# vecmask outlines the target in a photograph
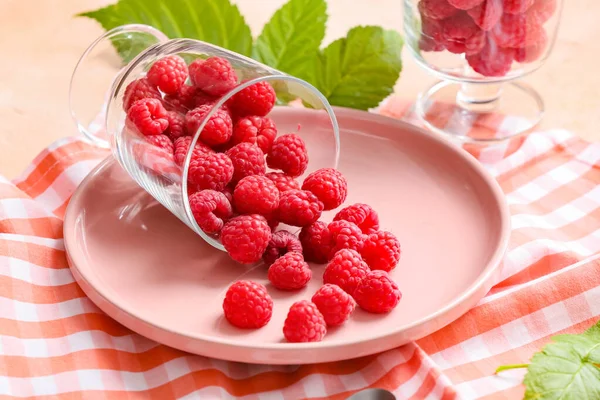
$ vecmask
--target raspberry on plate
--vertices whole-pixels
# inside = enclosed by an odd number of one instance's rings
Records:
[[[452,6],[458,9],[463,10],[468,10],[479,5],[484,1],[482,0],[448,0],[448,3]]]
[[[315,304],[307,300],[303,300],[294,303],[290,308],[284,324],[283,331],[284,336],[288,342],[296,343],[303,342],[316,342],[321,341],[327,332],[326,323],[323,316],[320,312]]]
[[[232,97],[228,103],[233,113],[238,117],[242,117],[252,115],[264,117],[270,112],[274,105],[276,100],[276,94],[273,88],[268,82],[262,81],[243,89]]]
[[[535,0],[503,0],[503,9],[505,13],[510,14],[518,14],[526,12],[532,5]]]
[[[312,272],[307,263],[305,262],[302,254],[297,252],[289,252],[275,260],[268,270],[268,279],[277,289],[284,290],[297,290],[305,287],[312,277]]]
[[[499,22],[502,16],[502,0],[486,0],[478,6],[466,11],[478,27],[484,31],[489,31]]]
[[[223,193],[212,190],[203,190],[192,194],[189,198],[189,202],[192,213],[196,221],[202,230],[209,234],[214,234],[219,232],[222,228],[224,224],[233,214],[231,205],[228,199]]]
[[[217,56],[204,60],[198,59],[192,62],[189,67],[189,73],[192,84],[206,93],[213,96],[221,96],[233,89],[237,84],[238,79],[235,71],[228,60]]]
[[[165,131],[165,135],[169,136],[172,140],[176,140],[177,138],[188,135],[185,128],[185,119],[184,115],[178,112],[174,111],[167,111],[167,119],[169,124],[168,127]]]
[[[183,166],[186,157],[193,138],[189,136],[185,136],[179,138],[174,141],[174,158],[177,165]],[[197,141],[194,147],[194,150],[192,155],[192,159],[197,159],[202,155],[206,153],[212,153],[214,152],[211,148],[204,144],[199,141]]]
[[[355,308],[356,304],[352,296],[347,293],[337,285],[331,284],[325,284],[314,294],[311,300],[317,307],[322,314],[326,323],[329,327],[342,325],[351,315]]]
[[[304,254],[306,260],[317,263],[322,264],[328,261],[332,246],[330,234],[326,222],[318,221],[311,225],[306,226],[302,229],[299,235],[299,239],[302,245]]]
[[[385,271],[378,270],[369,272],[359,284],[354,292],[353,296],[358,305],[364,310],[371,313],[387,313],[396,307],[400,300],[402,295],[396,284]]]
[[[188,69],[184,59],[176,55],[170,55],[156,61],[147,73],[147,78],[150,83],[158,88],[163,92],[167,94],[174,94],[181,88],[188,76]]]
[[[260,260],[270,240],[271,235],[271,231],[265,218],[255,214],[239,216],[231,219],[226,223],[221,231],[221,242],[232,259],[243,264],[251,264]]]
[[[324,205],[324,210],[332,210],[338,207],[346,200],[347,194],[347,182],[343,175],[338,170],[331,168],[323,168],[309,174],[305,179],[302,186],[302,190],[307,190],[313,193]]]
[[[232,180],[236,182],[247,176],[256,175],[264,175],[266,170],[265,159],[263,153],[258,146],[245,142],[237,145],[226,151],[226,153],[231,160],[234,166],[234,174]]]
[[[136,101],[147,98],[151,98],[160,100],[161,96],[160,92],[145,78],[141,78],[133,81],[126,87],[123,97],[123,106],[125,111],[129,110],[129,109]]]
[[[361,203],[356,203],[340,210],[334,217],[334,221],[342,220],[354,223],[360,228],[363,233],[368,234],[376,232],[379,230],[379,217],[375,210],[369,205]]]
[[[452,16],[459,11],[454,7],[446,0],[421,0],[418,5],[418,8],[422,17],[426,17],[432,19],[438,20],[442,20],[448,18]]]
[[[401,253],[401,247],[399,242],[395,236],[392,233],[384,231],[380,231],[371,234],[366,238],[361,254],[364,260],[372,270],[383,270],[388,272],[395,268],[400,259]]]
[[[281,193],[290,190],[300,190],[300,185],[294,178],[287,175],[283,173],[277,172],[271,172],[266,174],[266,177],[273,181],[276,186]]]
[[[223,303],[223,307],[225,318],[233,325],[239,328],[248,329],[256,329],[264,326],[271,320],[273,306],[273,302],[265,287],[261,284],[250,281],[237,281],[230,286],[227,291]]]
[[[272,234],[270,241],[263,255],[263,259],[266,265],[269,266],[279,258],[288,253],[293,252],[302,254],[303,250],[300,240],[293,234],[285,230],[281,230]]]
[[[498,46],[493,41],[488,40],[486,45],[479,53],[465,56],[467,61],[473,70],[485,76],[503,76],[510,71],[514,56],[514,49],[503,48]]]
[[[227,155],[220,153],[204,153],[196,157],[192,157],[189,167],[188,175],[188,179],[191,183],[195,184],[201,189],[210,189],[220,191],[224,189],[231,180],[233,173],[233,165]]]
[[[249,116],[240,119],[235,123],[231,140],[233,144],[238,144],[244,142],[246,142],[257,145],[266,155],[270,150],[273,142],[278,133],[275,124],[269,117]]]
[[[233,130],[231,117],[228,112],[223,109],[218,109],[210,118],[206,123],[200,135],[200,140],[210,146],[219,145],[225,143],[230,139]],[[212,109],[212,105],[203,105],[193,109],[186,114],[186,127],[188,134],[195,135],[204,119]]]
[[[303,174],[308,165],[308,155],[305,143],[299,135],[295,134],[286,134],[275,139],[271,149],[267,156],[267,164],[270,168],[280,170],[292,177],[297,177]]]
[[[323,275],[323,283],[337,285],[350,295],[352,295],[360,282],[370,271],[369,267],[364,261],[358,252],[348,249],[342,249],[336,253],[327,265]]]
[[[312,224],[318,220],[323,210],[323,205],[313,193],[302,190],[290,190],[280,194],[279,208],[277,214],[278,220],[285,224],[302,227]]]
[[[127,115],[128,119],[137,129],[142,135],[157,135],[163,133],[168,127],[168,123],[167,112],[164,108],[160,100],[156,99],[147,98],[136,101],[129,109]]]
[[[243,177],[236,186],[233,193],[233,199],[236,211],[241,214],[254,214],[269,215],[275,211],[279,205],[279,192],[273,182],[264,176],[254,175]]]
[[[520,48],[534,45],[541,40],[543,29],[542,27],[533,23],[527,18],[527,14],[504,14],[499,22],[491,32],[496,44],[501,47],[510,48]]]
[[[173,154],[174,150],[174,146],[173,143],[169,137],[161,134],[162,135],[157,135],[145,136],[145,140],[155,146],[160,148],[164,150],[169,154]]]
[[[340,250],[345,248],[354,250],[360,252],[362,249],[365,237],[360,228],[355,224],[351,222],[340,220],[331,222],[328,226],[328,229],[330,234],[330,238],[332,245],[330,253],[330,257],[331,257]]]

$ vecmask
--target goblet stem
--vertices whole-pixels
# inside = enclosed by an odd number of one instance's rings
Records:
[[[502,83],[462,83],[456,97],[457,104],[462,108],[468,111],[480,113],[492,112],[498,108],[499,101],[502,94],[503,88]]]

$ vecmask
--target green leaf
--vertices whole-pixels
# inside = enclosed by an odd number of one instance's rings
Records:
[[[77,15],[94,19],[100,23],[104,29],[109,30],[121,25],[138,23],[153,26],[161,31],[171,38],[189,38],[203,41],[249,56],[252,49],[252,36],[250,30],[238,8],[228,0],[120,0],[116,3],[97,10],[84,13]],[[146,43],[138,41],[133,44],[126,41],[112,41],[126,62],[145,48]]]
[[[553,399],[576,400],[600,399],[600,321],[584,333],[577,335],[560,335],[553,337],[553,342],[546,345],[541,352],[536,353],[527,367],[528,371],[523,382],[526,386],[525,399]],[[522,365],[501,367],[497,370],[503,370],[522,367]]]
[[[253,58],[265,64],[294,76],[307,80],[312,80],[314,75],[314,67],[321,43],[325,35],[325,27],[327,19],[327,5],[325,0],[290,0],[278,10],[264,27],[259,37],[257,38],[253,52]]]
[[[395,31],[373,26],[360,26],[350,30],[345,38],[339,39],[330,44],[320,53],[316,66],[316,77],[313,83],[328,99],[332,105],[342,106],[366,110],[376,106],[386,97],[391,94],[402,69],[401,54],[403,43],[401,36]]]

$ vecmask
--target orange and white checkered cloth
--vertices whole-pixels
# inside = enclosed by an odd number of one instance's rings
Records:
[[[524,363],[555,334],[582,331],[600,317],[600,144],[590,144],[561,129],[534,134],[496,146],[467,147],[499,181],[506,194],[512,217],[512,239],[502,267],[502,276],[490,293],[472,310],[443,329],[416,342],[379,354],[348,361],[299,366],[262,366],[233,363],[188,354],[158,344],[125,329],[94,306],[74,281],[66,262],[62,236],[62,217],[71,194],[89,171],[108,154],[79,139],[70,138],[59,141],[40,154],[20,178],[12,182],[0,177],[0,399],[16,398],[41,399],[208,399],[344,399],[363,388],[378,387],[392,390],[399,399],[425,399],[520,398],[525,390],[521,384],[524,370],[515,370],[493,375],[498,365]],[[396,117],[411,118],[405,104],[392,97],[379,112]],[[511,121],[497,117],[498,130],[510,126]]]

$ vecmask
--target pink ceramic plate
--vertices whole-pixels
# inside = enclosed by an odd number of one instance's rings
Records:
[[[406,123],[369,113],[337,108],[342,147],[339,168],[349,180],[349,197],[346,203],[366,202],[379,211],[382,227],[396,234],[404,247],[401,262],[392,274],[404,294],[399,306],[388,315],[371,315],[358,309],[344,327],[330,330],[322,343],[288,344],[283,340],[282,327],[289,306],[296,300],[309,299],[321,283],[323,266],[314,266],[314,277],[307,288],[296,293],[281,292],[269,286],[264,266],[246,267],[231,262],[226,254],[212,248],[134,183],[113,159],[108,159],[86,178],[72,198],[65,220],[64,236],[72,270],[86,294],[107,314],[136,332],[172,347],[215,358],[252,363],[295,364],[322,362],[358,357],[386,350],[432,333],[462,315],[489,291],[497,271],[509,237],[509,218],[502,192],[497,184],[470,155],[441,139]],[[275,302],[273,317],[266,327],[252,332],[231,327],[222,316],[222,297],[230,283],[239,279],[252,279],[266,284]],[[314,129],[315,141],[320,133],[309,110],[288,109],[278,111],[274,118],[281,132],[294,131],[300,119],[304,137]]]

